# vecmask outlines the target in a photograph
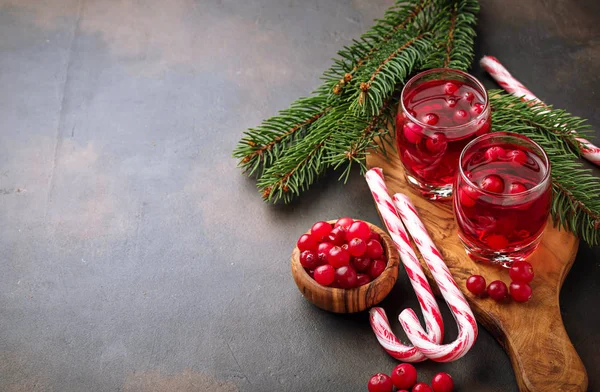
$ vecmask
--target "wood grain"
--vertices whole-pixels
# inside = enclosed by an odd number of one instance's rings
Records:
[[[467,291],[465,285],[466,279],[473,274],[483,275],[488,283],[498,279],[510,283],[507,269],[473,261],[468,257],[457,235],[457,230],[450,203],[432,202],[424,199],[407,184],[404,175],[404,171],[393,147],[386,146],[389,153],[389,160],[378,154],[372,154],[367,157],[367,167],[382,167],[390,194],[401,192],[408,195],[416,207],[432,238],[442,252],[447,264],[459,286],[468,299],[479,322],[495,336],[508,353],[521,391],[586,391],[588,382],[586,371],[564,328],[559,307],[559,293],[565,278],[574,261],[578,247],[578,240],[574,235],[557,229],[549,222],[539,247],[528,260],[534,267],[535,277],[532,283],[533,297],[529,302],[522,304],[512,302],[498,303],[488,298],[476,298]],[[431,282],[429,271],[424,267]]]
[[[325,310],[337,313],[351,313],[363,311],[381,302],[390,292],[395,284],[398,275],[399,255],[391,239],[387,233],[373,224],[367,222],[372,230],[381,236],[385,254],[388,259],[387,267],[380,276],[368,284],[352,289],[345,289],[326,287],[319,284],[310,276],[302,266],[299,259],[300,252],[296,246],[292,252],[291,263],[292,274],[297,286],[305,298],[317,306]],[[335,223],[334,219],[328,223]]]

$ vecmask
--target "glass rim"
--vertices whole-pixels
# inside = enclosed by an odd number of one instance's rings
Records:
[[[491,132],[477,137],[466,145],[461,152],[458,163],[458,171],[461,178],[463,180],[470,186],[483,194],[498,197],[511,198],[509,197],[524,196],[529,195],[538,191],[548,182],[551,175],[551,166],[548,156],[543,148],[537,143],[526,136],[511,132]],[[485,190],[473,182],[465,175],[462,164],[466,151],[472,148],[476,144],[481,141],[489,139],[496,136],[506,136],[516,138],[528,142],[541,152],[541,158],[543,159],[545,172],[541,180],[533,187],[525,191],[511,194],[507,193],[498,193]]]
[[[424,128],[439,130],[460,130],[460,129],[476,125],[487,113],[489,106],[489,97],[485,88],[479,80],[466,72],[460,70],[448,68],[432,68],[417,74],[410,79],[404,86],[401,92],[400,100],[400,104],[402,111],[411,121]],[[439,126],[426,124],[410,114],[410,113],[406,108],[404,104],[404,97],[408,87],[412,85],[414,82],[422,77],[437,72],[454,73],[466,78],[476,86],[484,96],[485,102],[482,112],[465,124],[449,126]]]

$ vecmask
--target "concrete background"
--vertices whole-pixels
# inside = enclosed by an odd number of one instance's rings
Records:
[[[0,391],[364,391],[370,374],[390,371],[396,362],[379,348],[364,314],[343,317],[318,310],[301,297],[290,275],[288,257],[297,236],[317,220],[347,215],[380,223],[365,182],[355,173],[346,187],[327,177],[294,204],[273,206],[262,203],[253,181],[242,176],[230,154],[243,131],[312,90],[337,49],[367,29],[393,1],[258,0],[240,1],[147,0],[0,0]],[[547,102],[587,118],[600,131],[600,22],[600,6],[596,0],[482,1],[476,59],[487,53],[499,57],[512,72]],[[566,281],[560,300],[568,333],[588,369],[591,390],[600,390],[599,312],[589,310],[600,302],[600,249],[581,245],[575,265]],[[422,363],[416,367],[425,381],[441,370],[451,373],[461,391],[512,391],[517,389],[507,356],[484,329],[471,353],[453,364]],[[385,307],[391,315],[417,303],[403,273]],[[496,85],[475,65],[472,72],[490,88]],[[456,332],[451,316],[445,312],[449,340]]]

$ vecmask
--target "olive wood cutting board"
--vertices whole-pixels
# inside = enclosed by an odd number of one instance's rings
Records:
[[[478,322],[494,335],[509,355],[521,391],[586,391],[588,383],[586,371],[564,328],[559,306],[559,294],[565,278],[573,263],[578,249],[578,239],[573,234],[558,230],[549,221],[539,247],[528,260],[534,267],[535,277],[531,284],[533,291],[533,298],[528,303],[516,303],[512,301],[497,303],[489,298],[476,298],[466,290],[466,279],[473,274],[483,275],[488,283],[498,279],[510,284],[507,268],[472,261],[467,255],[457,235],[457,229],[453,216],[451,202],[432,202],[424,199],[408,185],[399,159],[392,146],[387,145],[388,158],[375,152],[367,156],[367,168],[382,167],[389,193],[404,193],[410,197],[433,240],[442,253],[447,264],[457,283],[469,301]],[[434,282],[428,269],[421,260],[429,281]]]

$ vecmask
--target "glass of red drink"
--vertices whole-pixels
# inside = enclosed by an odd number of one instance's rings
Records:
[[[404,167],[407,181],[419,190],[423,196],[433,200],[445,200],[451,197],[460,151],[475,137],[489,132],[491,124],[490,109],[486,90],[478,80],[464,72],[451,69],[430,69],[411,78],[402,90],[401,97],[396,123],[396,133],[398,152]]]
[[[498,132],[484,135],[473,140],[465,147],[460,156],[457,176],[455,184],[454,213],[458,227],[458,234],[468,253],[473,259],[507,265],[516,260],[524,259],[533,252],[539,243],[549,215],[552,197],[550,165],[547,155],[540,146],[527,137],[511,133]]]

